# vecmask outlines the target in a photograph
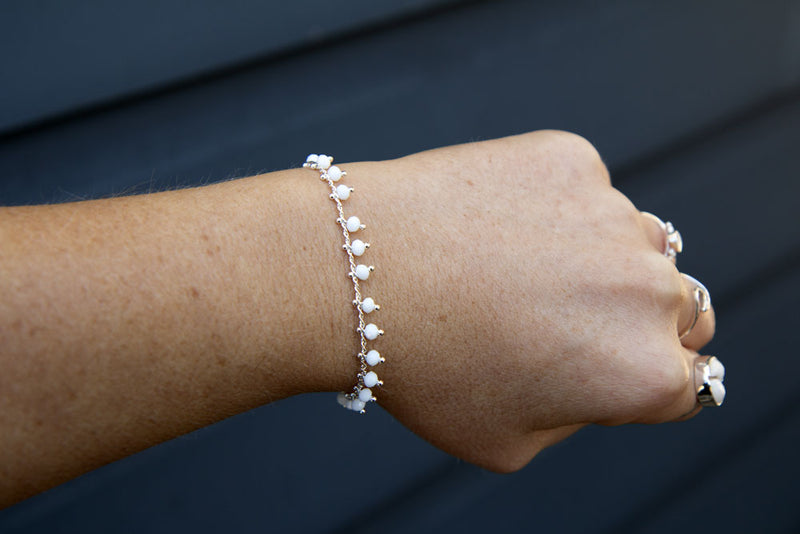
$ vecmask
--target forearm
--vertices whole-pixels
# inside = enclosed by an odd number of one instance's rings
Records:
[[[352,309],[334,217],[320,184],[309,171],[295,170],[204,187],[157,194],[51,206],[7,208],[0,211],[0,437],[0,502],[7,504],[113,460],[242,411],[298,392],[350,388],[355,378],[355,359],[351,359]]]

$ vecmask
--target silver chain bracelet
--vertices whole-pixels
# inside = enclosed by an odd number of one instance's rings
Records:
[[[356,330],[360,339],[360,350],[357,355],[360,365],[360,370],[357,376],[357,382],[350,393],[342,392],[338,394],[338,401],[343,407],[364,414],[366,403],[375,401],[372,388],[384,384],[370,368],[385,361],[377,350],[368,350],[368,343],[385,333],[373,323],[366,323],[365,316],[381,309],[371,297],[362,298],[360,282],[366,281],[374,270],[374,266],[356,263],[356,258],[360,258],[371,245],[359,239],[351,240],[351,234],[362,231],[365,227],[357,216],[345,217],[343,203],[355,189],[342,184],[335,185],[346,173],[336,166],[332,166],[333,156],[310,154],[302,167],[318,170],[320,174],[320,180],[327,182],[331,190],[330,199],[335,202],[338,214],[337,223],[341,227],[344,240],[343,248],[347,255],[350,269],[347,275],[353,282],[355,296],[353,304],[357,312],[358,325]]]

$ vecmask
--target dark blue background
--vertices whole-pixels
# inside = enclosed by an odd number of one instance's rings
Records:
[[[707,410],[688,423],[654,427],[590,428],[545,452],[519,474],[496,476],[449,457],[416,438],[379,408],[357,418],[336,406],[331,394],[297,397],[248,412],[115,463],[0,512],[0,532],[562,532],[800,532],[797,445],[800,435],[797,338],[800,276],[800,2],[791,0],[567,1],[399,1],[191,2],[144,0],[134,3],[87,1],[78,4],[53,1],[4,3],[0,9],[0,204],[54,202],[195,184],[298,165],[311,150],[336,154],[338,161],[388,158],[427,148],[543,128],[569,129],[585,135],[599,148],[612,172],[614,183],[640,207],[676,222],[688,245],[679,266],[708,284],[718,313],[718,336],[708,348],[726,363],[729,395],[723,410]]]

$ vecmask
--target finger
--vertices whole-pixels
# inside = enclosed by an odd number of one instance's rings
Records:
[[[642,226],[648,240],[657,251],[663,254],[666,249],[667,244],[666,239],[666,227],[664,222],[656,216],[648,212],[640,212],[642,221]]]
[[[711,302],[710,294],[702,284],[691,276],[681,273],[682,281],[682,302],[677,324],[677,331],[683,346],[693,350],[699,350],[713,339],[715,331],[715,314]]]
[[[726,392],[724,384],[725,369],[721,362],[714,356],[701,356],[694,352],[687,350],[687,357],[693,358],[692,391],[694,399],[694,405],[673,420],[677,422],[688,420],[695,416],[702,410],[703,406],[718,407],[724,403]],[[684,400],[687,406],[690,401]]]
[[[683,242],[680,234],[670,222],[664,222],[658,217],[648,212],[641,212],[642,225],[648,240],[656,250],[675,263],[677,254],[681,252],[683,248]]]
[[[647,378],[653,379],[644,383],[642,389],[643,398],[641,404],[642,412],[630,422],[635,422],[649,424],[657,424],[691,418],[698,412],[698,403],[694,377],[694,369],[695,363],[700,356],[694,351],[682,347],[679,343],[675,343],[675,349],[664,355],[671,363],[665,361],[664,372],[654,373]]]
[[[687,421],[692,418],[699,414],[703,407],[697,403],[694,408],[688,412],[679,417],[672,420],[672,422],[680,422]]]
[[[702,405],[698,402],[696,385],[694,373],[696,362],[702,358],[695,350],[684,348],[681,351],[682,357],[686,362],[688,371],[687,386],[680,397],[676,402],[676,405],[671,408],[669,416],[674,416],[665,420],[678,422],[688,420],[697,415],[702,409]]]

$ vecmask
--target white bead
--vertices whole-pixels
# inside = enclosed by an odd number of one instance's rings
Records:
[[[370,371],[364,375],[363,380],[364,385],[369,388],[374,387],[378,382],[378,376],[374,371]]]
[[[309,154],[306,160],[306,162],[312,164],[317,162],[318,160],[318,155],[316,154]]]
[[[363,402],[369,402],[372,398],[372,391],[368,388],[364,388],[359,391],[358,398]]]
[[[361,228],[361,224],[360,219],[356,216],[352,216],[347,219],[346,223],[346,227],[349,232],[356,232]]]
[[[364,327],[364,335],[366,339],[370,340],[374,340],[379,336],[380,332],[378,328],[375,324],[371,323]]]
[[[370,270],[368,266],[360,264],[356,268],[355,273],[358,278],[363,281],[368,279],[370,272]]]
[[[713,378],[709,380],[709,384],[713,398],[717,405],[721,405],[724,401],[726,393],[725,387],[721,381]]]
[[[347,200],[349,197],[351,192],[351,188],[345,185],[338,185],[336,188],[336,193],[340,200]]]
[[[365,402],[364,402],[359,399],[353,399],[352,403],[350,408],[354,411],[359,412],[363,410],[365,406]]]
[[[346,396],[343,392],[339,392],[337,396],[337,401],[341,406],[346,407],[349,401]]]
[[[326,170],[331,166],[332,158],[323,154],[320,154],[317,159],[317,166],[319,169]]]
[[[376,306],[373,299],[371,297],[367,297],[362,301],[360,306],[361,310],[365,313],[370,313],[376,309]]]
[[[379,352],[375,349],[368,351],[366,355],[365,354],[365,359],[368,365],[373,366],[378,365],[382,360]]]
[[[711,357],[708,362],[709,376],[716,379],[723,380],[725,375],[725,369],[723,364],[715,357]]]
[[[351,251],[354,256],[359,256],[363,255],[366,250],[366,245],[363,241],[356,239],[351,244]]]
[[[330,166],[330,168],[328,168],[327,173],[330,179],[335,182],[339,181],[342,176],[342,172],[341,169],[336,166]]]

